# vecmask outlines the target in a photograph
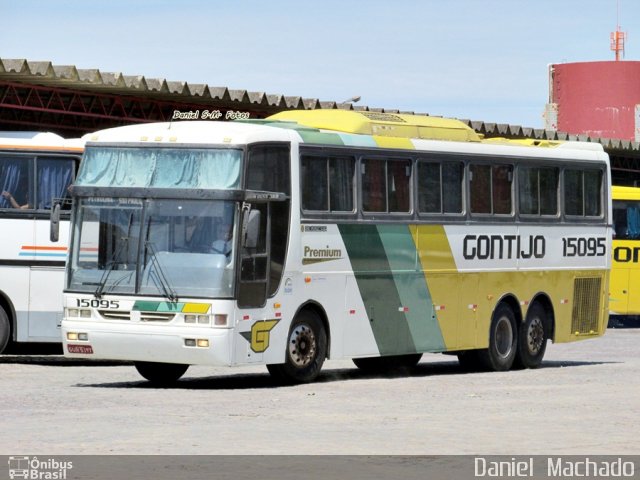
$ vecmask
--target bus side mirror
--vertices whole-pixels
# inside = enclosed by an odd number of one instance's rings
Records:
[[[59,201],[54,201],[51,206],[50,219],[50,241],[56,243],[59,239],[59,226],[60,222],[61,202]]]

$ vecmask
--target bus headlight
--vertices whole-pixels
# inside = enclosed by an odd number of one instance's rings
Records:
[[[92,314],[90,309],[89,309],[66,308],[65,311],[65,317],[68,318],[76,318],[74,319],[80,318],[87,319],[92,317]]]

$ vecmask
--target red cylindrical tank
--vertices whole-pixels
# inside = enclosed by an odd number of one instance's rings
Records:
[[[603,61],[601,62],[588,62],[557,64],[551,66],[550,102],[557,104],[557,130],[573,134],[585,134],[591,137],[609,138],[635,140],[640,133],[635,131],[640,125],[636,125],[636,105],[640,105],[640,61]]]

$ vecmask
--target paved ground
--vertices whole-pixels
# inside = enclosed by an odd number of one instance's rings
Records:
[[[496,373],[462,373],[453,357],[427,354],[411,376],[374,376],[361,373],[347,361],[328,361],[318,383],[289,387],[274,386],[264,367],[220,369],[193,366],[175,389],[156,389],[143,382],[133,367],[125,364],[78,362],[55,355],[0,355],[0,454],[13,455],[45,452],[50,455],[101,454],[493,454],[523,455],[544,454],[638,454],[640,423],[640,329],[609,329],[604,338],[571,344],[549,345],[545,361],[541,369]]]

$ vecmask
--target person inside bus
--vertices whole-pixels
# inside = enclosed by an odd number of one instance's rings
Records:
[[[30,208],[30,207],[29,203],[28,203],[21,205],[18,202],[15,198],[10,192],[6,191],[2,191],[2,197],[3,197],[10,203],[13,208],[18,209],[26,209]]]
[[[230,256],[232,249],[232,226],[230,222],[226,219],[222,219],[216,226],[216,240],[214,240],[211,246],[211,249],[213,252],[223,254],[228,257]]]

